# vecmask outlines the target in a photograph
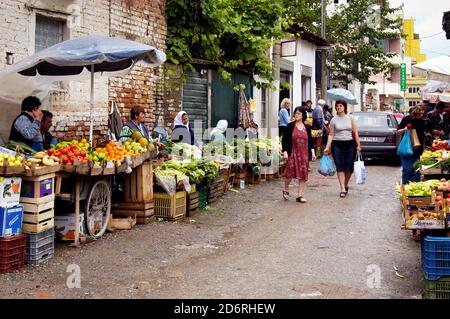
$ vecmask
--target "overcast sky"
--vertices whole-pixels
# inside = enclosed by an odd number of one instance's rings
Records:
[[[394,6],[404,4],[404,14],[405,18],[409,18],[413,17],[415,20],[415,33],[419,33],[421,40],[421,52],[427,54],[427,59],[442,55],[450,55],[450,40],[446,39],[444,31],[442,29],[442,22],[443,12],[450,11],[450,0],[391,0],[390,3]]]

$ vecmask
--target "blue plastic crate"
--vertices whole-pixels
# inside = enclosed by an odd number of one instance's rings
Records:
[[[425,279],[430,280],[437,280],[444,276],[450,276],[450,238],[444,237],[433,237],[427,236],[422,242],[422,266],[423,272]]]

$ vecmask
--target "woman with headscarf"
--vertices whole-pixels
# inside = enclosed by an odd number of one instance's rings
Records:
[[[226,142],[224,134],[228,127],[228,122],[225,120],[219,120],[215,128],[211,131],[210,136],[210,138],[211,142],[215,141],[215,142],[219,141]]]
[[[174,123],[174,125],[171,136],[173,142],[181,142],[186,143],[192,145],[194,145],[195,141],[194,140],[194,134],[189,124],[189,118],[186,112],[184,111],[180,111],[175,118]]]

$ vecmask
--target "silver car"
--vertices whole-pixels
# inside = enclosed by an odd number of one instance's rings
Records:
[[[380,158],[392,160],[394,162],[399,163],[399,158],[397,154],[397,148],[400,141],[400,136],[396,135],[398,123],[393,114],[385,112],[353,112],[352,115],[357,125],[360,138],[362,153],[363,157],[368,158]]]

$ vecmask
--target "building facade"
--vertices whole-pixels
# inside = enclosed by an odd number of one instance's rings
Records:
[[[45,48],[60,42],[85,35],[95,34],[105,36],[116,36],[151,45],[165,52],[167,27],[165,19],[165,0],[149,0],[143,1],[125,0],[0,0],[0,56],[8,54],[13,56],[16,62]],[[146,122],[152,128],[158,121],[168,126],[179,108],[178,98],[171,95],[175,94],[164,85],[164,67],[152,68],[136,65],[129,75],[119,78],[100,78],[95,80],[94,121],[94,135],[98,138],[107,134],[108,113],[111,102],[115,102],[123,116],[128,120],[130,109],[135,106],[142,106],[146,111]],[[89,101],[90,81],[82,82],[67,81],[56,84],[41,107],[54,113],[54,132],[58,138],[68,140],[88,135],[89,127]],[[9,130],[13,119],[20,111],[20,105],[2,105],[8,109],[8,114],[0,119],[0,136],[6,141],[9,136]],[[6,67],[6,59],[0,57],[0,68]]]

